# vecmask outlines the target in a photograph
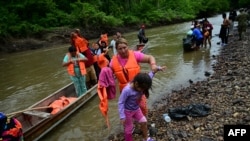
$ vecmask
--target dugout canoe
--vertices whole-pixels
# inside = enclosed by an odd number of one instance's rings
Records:
[[[183,40],[183,50],[187,52],[190,51],[194,51],[194,48],[192,48],[193,44],[192,37],[190,36],[185,37],[187,38],[183,38],[182,42]]]
[[[61,96],[70,97],[77,97],[75,91],[74,85],[75,84],[71,83],[53,93],[40,101],[31,106],[23,112],[17,114],[12,117],[14,117],[19,121],[21,122],[23,131],[24,140],[27,141],[36,141],[40,139],[58,125],[62,122],[68,117],[75,112],[93,97],[98,94],[97,93],[97,85],[94,86],[90,89],[84,94],[55,114],[53,115],[50,113],[52,109],[48,108],[39,108],[41,107],[45,107],[50,105],[53,101],[58,100]],[[35,110],[28,110],[30,109],[37,109]]]
[[[145,53],[147,48],[148,48],[148,44],[137,44],[135,48],[136,51],[140,51],[144,53]]]

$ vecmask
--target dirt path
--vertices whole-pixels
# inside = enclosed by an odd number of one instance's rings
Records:
[[[155,102],[154,107],[149,113],[148,120],[148,124],[155,123],[158,132],[152,137],[158,141],[224,141],[224,125],[233,125],[237,124],[250,125],[250,97],[249,93],[250,89],[250,49],[249,45],[250,41],[250,28],[248,28],[245,39],[242,41],[238,41],[237,31],[235,31],[234,36],[229,37],[230,44],[222,48],[221,54],[213,57],[216,58],[217,62],[213,67],[215,73],[210,76],[206,80],[195,83],[188,87],[178,91],[175,91],[169,95],[168,94],[159,101]],[[207,116],[201,117],[186,116],[179,120],[172,119],[171,123],[166,123],[163,119],[162,114],[169,113],[169,109],[172,108],[186,107],[192,104],[200,104],[209,106],[211,109]],[[116,141],[124,141],[123,133],[118,133],[115,135],[110,135],[109,140]],[[142,141],[140,133],[134,133],[134,141]]]

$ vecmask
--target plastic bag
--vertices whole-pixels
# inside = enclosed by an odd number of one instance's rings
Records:
[[[192,104],[185,107],[173,108],[171,108],[169,110],[169,116],[173,119],[182,119],[188,117],[186,116],[197,117],[201,117],[209,115],[210,110],[211,110],[210,106],[202,104]]]

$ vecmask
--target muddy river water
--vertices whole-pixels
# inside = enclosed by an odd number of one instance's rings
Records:
[[[0,112],[9,113],[25,109],[41,99],[54,92],[60,88],[71,82],[65,68],[61,66],[63,58],[69,45],[65,45],[57,46],[11,54],[1,55],[0,60],[1,65],[0,70],[0,94]],[[212,46],[207,48],[201,48],[200,50],[191,52],[183,52],[182,41],[190,27],[191,22],[188,22],[149,29],[146,29],[146,34],[149,39],[149,46],[145,53],[153,55],[156,59],[158,65],[167,65],[167,70],[164,72],[160,72],[154,77],[151,95],[148,101],[149,107],[158,99],[170,92],[174,89],[178,89],[189,85],[188,80],[199,81],[206,78],[204,74],[204,71],[213,72],[211,64],[216,63],[212,55],[218,55],[221,47],[216,44],[219,40],[218,36],[214,35],[219,33],[220,24],[222,23],[222,19],[221,14],[207,19],[214,25],[212,42]],[[98,96],[95,97],[65,121],[44,137],[42,141],[100,141],[105,139],[108,135],[113,133],[117,130],[122,130],[119,120],[117,106],[117,100],[120,94],[117,94],[117,98],[113,100],[109,101],[109,113],[108,113],[111,125],[110,131],[104,128],[105,122],[98,108],[99,100]],[[138,43],[137,32],[122,34],[129,42],[129,46],[133,47]],[[142,67],[144,72],[149,71],[148,64],[143,64]]]

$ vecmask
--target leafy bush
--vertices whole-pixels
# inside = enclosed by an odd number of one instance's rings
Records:
[[[1,6],[0,9],[1,16],[0,21],[0,38],[19,37],[24,37],[29,36],[35,33],[39,33],[43,30],[51,29],[56,27],[66,26],[88,28],[97,28],[114,27],[128,25],[139,24],[144,23],[148,25],[160,22],[167,22],[172,23],[172,21],[176,19],[181,20],[188,20],[196,18],[198,16],[203,16],[208,14],[212,14],[228,10],[230,6],[236,7],[239,6],[246,6],[249,4],[249,0],[241,0],[237,1],[231,0],[158,0],[129,0],[125,1],[111,0],[83,0],[59,0],[12,0],[10,1],[0,1]]]
[[[122,21],[126,21],[123,23],[126,25],[128,25],[136,24],[142,21],[137,17],[132,15],[122,15],[121,18]]]

